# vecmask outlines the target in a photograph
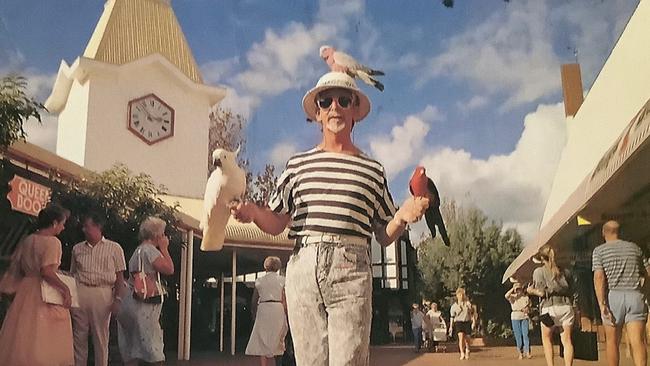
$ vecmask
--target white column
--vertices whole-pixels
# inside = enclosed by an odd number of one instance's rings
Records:
[[[180,274],[180,291],[179,302],[178,337],[177,360],[184,360],[184,344],[185,330],[185,314],[186,292],[186,271],[187,246],[185,246],[181,249]]]
[[[232,270],[231,293],[231,355],[235,355],[236,316],[236,300],[237,268],[237,253],[235,249],[233,249],[232,260]]]
[[[185,279],[186,295],[184,315],[185,315],[184,328],[184,356],[183,360],[190,360],[191,328],[191,314],[192,298],[193,276],[193,251],[194,231],[189,229],[186,250],[187,250],[186,259],[186,272]]]
[[[224,311],[225,307],[224,303],[225,299],[225,293],[224,289],[225,285],[225,277],[223,271],[221,274],[220,303],[220,352],[223,352],[224,348],[224,343],[223,339],[224,335]]]

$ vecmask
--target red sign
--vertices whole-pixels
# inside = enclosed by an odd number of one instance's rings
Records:
[[[22,177],[14,175],[13,179],[9,182],[10,190],[7,196],[13,210],[34,216],[37,216],[41,209],[45,207],[49,201],[51,192],[50,188],[44,186]]]

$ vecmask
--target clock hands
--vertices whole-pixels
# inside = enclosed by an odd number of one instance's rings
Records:
[[[154,121],[160,123],[163,121],[163,117],[153,116],[148,107],[144,101],[140,103],[141,108],[144,109],[145,114],[146,112],[147,118],[148,120],[153,122]]]
[[[152,115],[149,110],[145,102],[144,101],[139,103],[141,108],[143,109],[147,116],[147,119],[150,121],[154,120],[153,119]]]

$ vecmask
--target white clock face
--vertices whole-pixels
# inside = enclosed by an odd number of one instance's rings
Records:
[[[150,94],[130,101],[128,105],[128,129],[145,142],[150,145],[173,136],[174,130],[174,110],[167,104],[154,94]]]

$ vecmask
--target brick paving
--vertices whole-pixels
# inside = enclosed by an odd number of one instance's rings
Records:
[[[471,355],[470,360],[459,360],[459,353],[415,353],[411,347],[402,345],[388,346],[371,347],[371,366],[391,366],[395,365],[418,366],[432,366],[436,365],[447,366],[468,366],[472,365],[501,366],[509,365],[534,366],[546,366],[541,346],[534,346],[532,350],[533,359],[528,360],[517,360],[514,347],[487,347],[477,348]],[[222,355],[217,353],[201,353],[192,355],[192,360],[183,362],[175,360],[175,355],[170,355],[167,365],[190,366],[206,366],[210,365],[231,366],[254,366],[259,365],[259,361],[254,357]],[[601,365],[606,365],[602,349],[599,362],[575,361],[574,366]],[[633,366],[632,360],[626,357],[625,351],[622,349],[621,366]],[[563,365],[563,360],[557,356],[558,350],[556,346],[556,365]],[[601,343],[601,348],[605,346]]]

